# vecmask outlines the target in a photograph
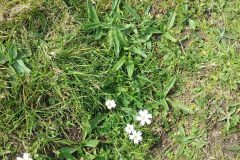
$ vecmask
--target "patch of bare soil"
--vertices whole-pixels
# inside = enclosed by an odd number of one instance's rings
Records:
[[[181,93],[172,98],[176,100],[193,109],[198,109],[203,110],[204,114],[208,114],[205,120],[202,121],[206,123],[200,125],[207,130],[207,140],[208,144],[203,148],[203,152],[205,159],[213,160],[224,159],[235,160],[239,158],[239,151],[240,137],[240,133],[233,133],[227,136],[222,133],[223,123],[218,121],[219,118],[217,112],[218,107],[225,108],[228,104],[240,101],[237,92],[225,88],[219,84],[216,84],[209,80],[209,75],[213,75],[214,71],[218,66],[213,64],[204,64],[202,68],[198,72],[193,75],[183,73],[183,89]],[[158,135],[162,141],[157,144],[153,147],[152,151],[156,157],[161,157],[168,150],[177,148],[172,141],[164,131],[159,131]],[[196,99],[200,98],[204,98],[208,100],[205,106],[202,108],[196,103]],[[188,117],[189,121],[189,127],[185,128],[187,133],[191,128],[191,123],[196,119],[196,115],[190,116]],[[199,89],[202,91],[195,91]],[[171,130],[177,130],[172,128]]]
[[[193,108],[198,107],[196,103],[195,104],[195,99],[199,96],[207,97],[208,101],[206,106],[204,106],[206,111],[208,112],[208,117],[207,117],[205,126],[207,127],[207,140],[208,144],[205,146],[204,150],[206,159],[229,159],[233,160],[237,159],[239,155],[233,150],[237,148],[239,153],[240,135],[240,127],[238,133],[234,133],[226,136],[222,133],[223,125],[221,122],[218,122],[218,118],[217,111],[218,107],[225,108],[229,104],[239,102],[240,100],[236,92],[225,88],[219,84],[215,84],[211,83],[208,79],[209,79],[208,75],[211,75],[213,71],[216,66],[210,65],[205,65],[208,67],[203,67],[201,71],[197,74],[193,76],[186,76],[188,80],[186,81],[184,86],[185,90],[182,94],[176,97],[180,101],[186,105]],[[199,95],[193,92],[197,88],[202,88],[203,90],[201,94]]]
[[[239,158],[239,151],[240,137],[240,133],[231,134],[227,136],[224,135],[221,131],[222,126],[218,125],[216,125],[214,129],[215,130],[209,131],[207,141],[208,139],[208,145],[204,148],[205,156],[207,159],[216,160],[220,159],[237,160]]]

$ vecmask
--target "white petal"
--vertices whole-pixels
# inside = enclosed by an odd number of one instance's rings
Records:
[[[138,139],[134,139],[134,143],[137,144],[139,143]]]
[[[143,114],[146,115],[148,114],[148,110],[144,109],[146,110],[143,110]]]
[[[23,156],[24,159],[27,159],[31,157],[29,153],[24,153]]]
[[[140,109],[139,114],[140,116],[144,114],[145,113],[141,110]]]
[[[134,136],[133,135],[129,135],[129,139],[132,140],[134,139]]]
[[[105,103],[106,106],[109,106],[109,101],[108,99]]]
[[[137,121],[141,121],[142,120],[141,116],[137,116],[136,119]]]
[[[140,123],[142,126],[146,123],[145,122],[144,120],[141,120]]]
[[[151,123],[151,120],[150,119],[146,119],[146,123],[149,124]]]
[[[113,108],[117,105],[116,104],[114,100],[112,100],[111,99],[110,104]]]
[[[25,160],[23,158],[19,157],[17,157],[16,160]]]
[[[146,117],[148,118],[152,118],[152,114],[147,114]]]
[[[140,136],[143,134],[141,133],[143,132],[139,131],[136,133]]]
[[[131,132],[131,130],[127,127],[126,126],[125,130],[129,135]]]

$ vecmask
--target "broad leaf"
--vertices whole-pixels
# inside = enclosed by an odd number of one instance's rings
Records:
[[[134,70],[134,64],[132,63],[133,64],[129,64],[127,67],[128,77],[131,78],[133,74]]]
[[[150,79],[145,76],[141,75],[143,76],[138,75],[137,77],[140,79],[150,83],[154,83],[154,82],[150,80]]]
[[[95,116],[95,118],[90,121],[90,123],[91,129],[95,129],[99,123],[103,121],[106,117],[108,115],[105,114],[103,115],[99,115]]]
[[[14,67],[18,73],[25,73],[29,74],[31,70],[27,67],[21,59],[18,60],[13,63],[13,65]]]
[[[119,41],[122,46],[127,46],[127,44],[128,44],[126,39],[124,37],[122,33],[118,27],[115,28],[116,35]]]
[[[194,114],[194,111],[190,108],[177,101],[173,102],[173,101],[167,98],[167,101],[170,102],[171,106],[175,108],[178,108],[182,110],[187,113],[192,114]]]
[[[124,3],[124,5],[127,10],[134,18],[134,19],[139,20],[141,20],[141,18],[137,12],[135,11],[137,10],[135,10],[130,6],[126,3]]]
[[[176,42],[177,40],[171,35],[167,32],[164,34],[164,37],[172,41],[172,42]]]
[[[120,52],[120,42],[117,36],[116,31],[117,30],[113,30],[111,33],[113,41],[114,48],[116,57],[118,57]]]
[[[8,50],[8,54],[10,63],[12,63],[17,57],[17,49],[15,44],[13,43]]]
[[[112,0],[112,15],[114,12],[118,12],[119,8],[119,7],[121,0]]]
[[[173,77],[167,84],[164,89],[164,96],[168,96],[167,95],[174,85],[176,81],[176,77]]]
[[[8,60],[5,55],[3,55],[0,51],[0,65],[6,63]]]
[[[170,15],[167,25],[167,30],[170,30],[174,24],[174,23],[176,16],[176,12],[172,12]]]
[[[58,150],[59,152],[58,158],[72,160],[76,160],[76,158],[71,154],[74,153],[77,149],[76,148],[72,148],[68,147],[69,148],[63,148]]]
[[[147,55],[138,47],[133,47],[132,51],[137,54],[142,56],[143,58],[147,58]]]
[[[113,70],[116,71],[118,71],[123,65],[126,61],[126,57],[124,56],[122,56],[120,60],[113,66]]]
[[[98,22],[94,22],[92,23],[86,24],[83,29],[88,30],[96,29],[100,27],[102,24],[103,23]]]
[[[88,16],[89,20],[95,22],[100,22],[96,11],[93,5],[91,0],[87,0],[87,2]]]
[[[194,20],[189,19],[189,25],[192,30],[195,30],[196,29],[196,25]]]
[[[85,142],[84,146],[89,147],[95,148],[99,143],[99,140],[89,140]]]

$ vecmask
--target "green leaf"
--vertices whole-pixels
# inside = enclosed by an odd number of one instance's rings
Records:
[[[239,38],[239,36],[238,35],[224,34],[224,38],[235,40],[238,40]]]
[[[89,122],[91,127],[91,129],[95,129],[99,123],[103,121],[106,117],[107,116],[105,113],[104,115],[100,115],[94,116],[96,117]]]
[[[195,30],[196,29],[196,25],[194,20],[189,19],[189,25],[192,30]]]
[[[147,27],[145,31],[145,34],[150,34],[150,35],[154,34],[158,34],[162,33],[162,31],[156,28],[152,27]]]
[[[112,33],[113,42],[114,46],[115,53],[118,58],[120,51],[121,47],[127,46],[127,42],[122,33],[118,27],[116,27],[112,30],[111,34]]]
[[[91,0],[87,0],[87,2],[88,16],[89,20],[95,22],[100,22],[96,11],[93,5]]]
[[[197,140],[191,143],[191,144],[195,146],[199,149],[208,144],[206,141],[201,140]]]
[[[118,71],[123,65],[126,61],[126,57],[124,56],[122,56],[120,60],[113,66],[113,70],[116,71]]]
[[[231,115],[236,112],[236,107],[234,107],[229,111],[229,115]]]
[[[185,112],[190,114],[194,114],[194,111],[190,108],[189,108],[181,103],[177,101],[174,102],[168,98],[167,97],[167,101],[171,103],[170,104],[175,108],[178,108],[184,111]]]
[[[114,48],[116,56],[117,58],[119,56],[120,50],[120,43],[118,38],[116,34],[116,30],[114,30],[110,33],[112,33],[112,36]]]
[[[89,140],[85,142],[84,146],[89,147],[95,148],[99,143],[101,141],[97,140]]]
[[[180,125],[179,123],[178,128],[180,135],[185,136],[186,134],[184,129],[181,123]]]
[[[174,85],[176,81],[176,77],[173,77],[167,84],[164,89],[164,96],[168,96],[167,95]]]
[[[121,110],[127,114],[129,116],[135,116],[136,114],[136,110],[132,108],[125,107],[121,107],[120,110]]]
[[[68,148],[63,148],[58,150],[59,152],[58,158],[70,160],[76,160],[76,158],[71,154],[73,153],[78,149],[74,148],[66,147]]]
[[[240,146],[236,145],[234,146],[229,146],[225,147],[226,150],[234,152],[238,152],[239,154],[240,150]]]
[[[176,42],[177,40],[167,32],[164,34],[164,37],[172,41],[172,42]]]
[[[0,51],[0,65],[3,64],[4,64],[9,60],[5,57],[7,56],[4,56]]]
[[[170,15],[167,25],[167,30],[170,30],[174,24],[174,23],[176,16],[176,12],[172,12]]]
[[[169,110],[169,107],[167,102],[165,98],[164,98],[160,100],[160,102],[164,107],[166,112],[170,111]]]
[[[10,63],[12,63],[17,57],[17,49],[15,43],[13,43],[8,50],[8,54]]]
[[[130,14],[132,15],[134,19],[139,20],[137,21],[141,20],[141,18],[137,12],[135,11],[137,10],[135,10],[130,6],[126,3],[124,3],[125,7]]]
[[[220,118],[219,117],[218,121],[222,121],[228,119],[228,116],[224,116]]]
[[[31,70],[27,67],[21,59],[20,59],[16,61],[15,61],[13,65],[17,72],[20,73],[25,73],[29,74]]]
[[[227,131],[229,131],[231,125],[230,120],[231,119],[227,119],[227,121],[225,125]]]
[[[143,76],[138,75],[137,77],[142,80],[146,81],[150,83],[154,83],[154,82],[150,80],[150,79],[145,76],[141,75]]]
[[[141,55],[143,58],[147,58],[147,55],[138,47],[133,47],[132,51],[137,54]]]
[[[128,77],[131,78],[133,74],[134,70],[134,64],[132,63],[133,64],[129,64],[127,67]]]
[[[115,27],[116,35],[119,41],[122,46],[127,46],[127,44],[128,44],[126,39],[124,37],[122,33],[118,27]]]
[[[119,10],[119,7],[121,0],[112,0],[112,15],[115,11],[116,13],[116,10]]]
[[[86,30],[98,29],[102,24],[103,23],[98,22],[94,22],[92,23],[91,23],[84,25],[83,29]]]

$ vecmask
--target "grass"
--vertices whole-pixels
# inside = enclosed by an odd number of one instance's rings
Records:
[[[240,129],[239,103],[240,67],[239,42],[240,29],[238,23],[240,19],[239,9],[240,2],[220,0],[215,2],[211,1],[171,1],[145,0],[141,1],[133,0],[112,0],[110,4],[108,0],[84,1],[73,0],[51,1],[15,0],[13,1],[0,1],[0,48],[0,159],[13,159],[25,152],[29,152],[36,160],[51,159],[203,159],[239,159]],[[137,145],[132,143],[124,131],[127,123],[134,123],[137,129],[143,131],[143,141]],[[141,127],[135,120],[137,113],[141,109],[146,109],[153,115],[152,124]],[[113,110],[108,110],[105,105],[105,99],[114,99],[118,106]]]

